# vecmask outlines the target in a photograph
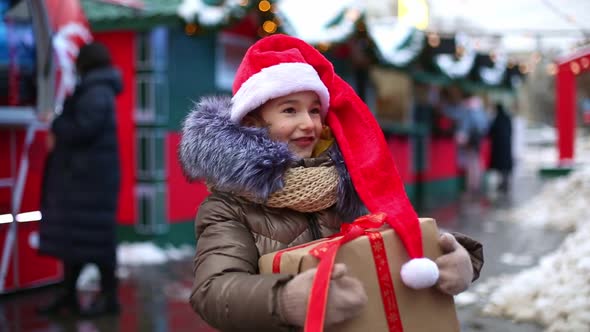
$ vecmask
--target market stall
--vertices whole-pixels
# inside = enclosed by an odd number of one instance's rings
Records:
[[[52,70],[38,70],[48,65],[49,24],[46,20],[44,3],[36,1],[22,1],[9,9],[8,2],[2,2],[2,24],[6,34],[0,38],[8,51],[5,57],[0,57],[0,84],[5,84],[8,93],[0,98],[0,179],[0,245],[2,252],[0,263],[0,294],[37,286],[57,281],[61,278],[61,268],[57,261],[37,254],[39,223],[41,219],[39,204],[42,170],[46,153],[42,144],[44,136],[42,132],[43,126],[37,120],[38,110],[50,107],[52,101],[53,75]]]

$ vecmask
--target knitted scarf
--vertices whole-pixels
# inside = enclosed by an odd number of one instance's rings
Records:
[[[253,196],[246,193],[239,195],[249,200],[269,207],[278,208],[289,208],[301,212],[314,212],[326,209],[333,205],[337,202],[337,191],[339,180],[339,175],[336,168],[328,157],[321,157],[319,158],[303,159],[300,163],[304,165],[289,168],[284,175],[284,188],[270,195],[266,201],[262,201]]]

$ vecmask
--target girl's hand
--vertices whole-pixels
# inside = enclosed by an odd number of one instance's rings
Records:
[[[346,320],[356,316],[362,311],[368,301],[366,293],[361,282],[357,279],[347,274],[347,268],[345,264],[338,263],[334,265],[330,283],[326,308],[325,325],[329,326]],[[280,317],[286,322],[292,325],[302,327],[305,323],[308,300],[317,269],[314,268],[297,275],[291,280],[279,289],[278,296],[278,312]]]
[[[469,286],[473,277],[473,270],[469,254],[465,248],[458,243],[454,236],[448,233],[442,233],[439,239],[439,244],[444,254],[435,260],[439,269],[440,275],[436,286],[443,292],[450,295],[456,295],[466,290]]]

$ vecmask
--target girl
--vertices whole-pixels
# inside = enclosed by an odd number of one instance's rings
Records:
[[[308,296],[316,269],[295,276],[283,274],[258,275],[258,259],[262,255],[331,235],[337,232],[342,222],[349,222],[360,216],[381,208],[408,221],[407,226],[411,231],[417,222],[397,175],[381,131],[369,111],[346,83],[335,74],[329,61],[312,47],[300,40],[282,34],[258,40],[247,52],[236,74],[233,98],[204,98],[185,120],[179,154],[185,173],[189,179],[205,179],[212,193],[200,206],[196,220],[197,248],[194,263],[195,281],[190,301],[195,311],[212,326],[223,331],[281,331],[303,326]],[[436,261],[440,275],[437,284],[441,291],[452,294],[460,293],[476,278],[482,263],[480,244],[465,237],[460,239],[470,250],[470,254],[451,234],[444,234],[440,242],[445,254]],[[362,310],[367,298],[361,283],[347,274],[346,265],[336,264],[332,276],[326,314],[326,326],[352,318]],[[421,242],[419,251],[405,235],[403,239],[411,258],[420,258]]]

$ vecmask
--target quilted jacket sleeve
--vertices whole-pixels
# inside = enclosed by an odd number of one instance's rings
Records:
[[[285,274],[262,275],[258,274],[258,261],[259,255],[252,234],[240,220],[240,210],[212,194],[201,206],[196,219],[197,247],[194,263],[194,282],[190,300],[192,307],[210,325],[222,331],[288,331],[289,327],[282,324],[275,309],[277,288],[293,277]]]

